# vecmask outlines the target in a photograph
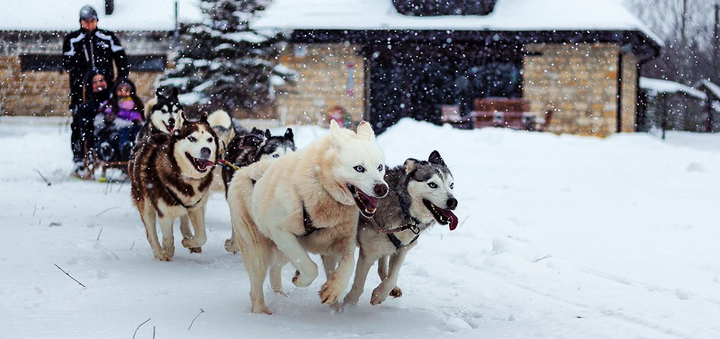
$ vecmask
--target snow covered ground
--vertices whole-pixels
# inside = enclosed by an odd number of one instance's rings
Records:
[[[398,279],[405,295],[376,307],[369,304],[370,292],[380,282],[373,272],[358,305],[336,314],[319,302],[317,292],[324,280],[322,274],[309,288],[297,288],[289,281],[295,270],[288,265],[283,272],[287,298],[265,293],[273,316],[250,314],[249,283],[240,257],[225,253],[223,243],[230,233],[229,210],[222,196],[213,196],[208,206],[209,239],[201,255],[188,253],[179,245],[173,262],[159,262],[153,258],[139,217],[131,203],[128,184],[105,184],[70,180],[69,132],[66,127],[0,124],[0,227],[5,244],[0,252],[0,338],[318,338],[720,338],[720,174],[720,135],[670,133],[666,142],[647,134],[624,134],[602,139],[490,129],[464,131],[404,120],[378,138],[390,166],[400,164],[408,157],[425,158],[436,148],[455,174],[460,226],[454,232],[438,225],[420,237],[418,246],[411,252]],[[327,131],[315,127],[295,127],[300,146]],[[83,287],[59,270],[55,264],[87,287]],[[48,186],[36,173],[38,169],[52,184]]]

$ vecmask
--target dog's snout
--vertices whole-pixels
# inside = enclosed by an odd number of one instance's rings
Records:
[[[457,206],[458,202],[455,198],[451,198],[447,200],[447,208],[453,210],[451,209],[455,209]]]
[[[168,125],[172,127],[172,125],[173,127],[175,123],[175,119],[171,117],[171,118],[168,119]]]
[[[376,196],[379,197],[384,197],[388,192],[388,188],[386,184],[376,184],[373,189]]]
[[[201,157],[206,159],[210,157],[211,153],[212,153],[210,148],[206,147],[204,147],[200,149]]]

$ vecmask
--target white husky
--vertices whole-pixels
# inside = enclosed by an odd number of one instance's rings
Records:
[[[333,120],[329,134],[315,141],[305,148],[274,160],[264,160],[241,169],[234,176],[227,191],[233,226],[251,284],[252,313],[270,313],[264,302],[262,287],[269,267],[279,267],[289,260],[297,269],[293,282],[296,286],[305,287],[314,281],[318,274],[318,265],[309,258],[307,251],[321,254],[327,278],[319,293],[321,302],[336,305],[340,295],[346,288],[354,267],[355,236],[359,213],[370,217],[376,212],[378,199],[387,194],[388,188],[383,178],[385,172],[384,155],[376,142],[374,134],[369,124],[363,122],[358,126],[357,133],[341,128]],[[271,282],[275,291],[281,291],[277,270],[271,270]]]

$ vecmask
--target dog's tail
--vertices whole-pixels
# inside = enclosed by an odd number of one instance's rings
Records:
[[[266,270],[271,260],[273,243],[260,232],[251,214],[252,196],[255,182],[260,179],[271,163],[271,161],[262,161],[242,168],[235,172],[228,188],[227,198],[230,210],[233,230],[233,236],[226,245],[228,252],[236,249],[240,251],[247,269]]]

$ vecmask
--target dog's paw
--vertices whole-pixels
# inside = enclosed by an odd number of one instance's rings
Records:
[[[227,239],[225,242],[225,243],[224,247],[227,252],[232,252],[230,253],[236,254],[239,252],[239,248],[236,243],[231,240],[233,239]]]
[[[189,252],[192,253],[198,253],[198,254],[202,253],[202,248],[200,247],[191,247],[190,249],[189,247]]]
[[[171,261],[172,257],[172,255],[169,255],[166,251],[162,250],[164,251],[154,252],[154,257],[159,260],[162,261]]]
[[[351,292],[347,295],[345,297],[343,301],[343,304],[353,306],[357,304],[359,300],[359,296],[361,295],[356,295]]]
[[[323,286],[319,292],[320,300],[321,298],[321,303],[326,304],[330,304],[337,303],[340,295],[344,289],[339,286],[341,284],[333,283],[332,279],[327,281]]]
[[[402,290],[397,286],[390,291],[389,296],[393,297],[394,298],[398,298],[402,296]]]
[[[301,274],[299,270],[296,270],[296,273],[292,280],[293,284],[297,286],[298,287],[306,287],[310,285],[316,278],[318,275],[317,267],[315,264],[314,269],[315,270],[308,275],[305,275]]]
[[[262,306],[253,306],[251,312],[255,314],[261,314],[270,315],[274,314],[264,305],[260,305]]]
[[[278,295],[285,297],[289,297],[289,295],[281,289],[277,290],[274,290],[274,292],[277,296]]]
[[[198,248],[204,245],[205,241],[202,241],[202,243],[198,242],[195,238],[191,237],[192,238],[184,238],[182,241],[182,245],[186,248],[190,249],[191,248]]]
[[[384,302],[388,295],[388,291],[385,290],[381,284],[380,286],[379,286],[373,290],[372,294],[371,301],[370,300],[371,305],[378,305]]]

